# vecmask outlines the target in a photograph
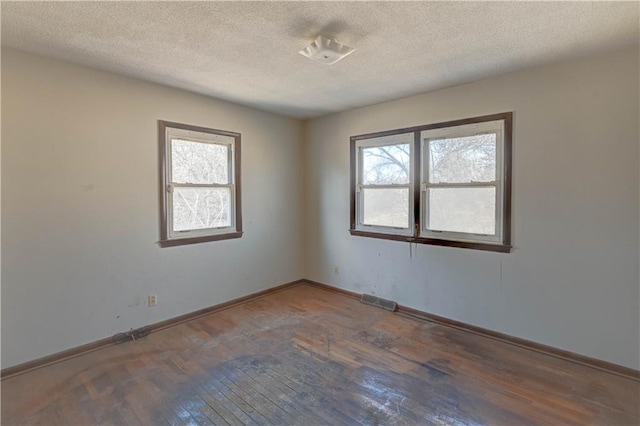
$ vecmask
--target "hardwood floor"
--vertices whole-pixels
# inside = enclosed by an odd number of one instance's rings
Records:
[[[318,425],[360,424],[431,424],[446,425],[491,424],[499,425],[552,424],[639,425],[640,382],[462,331],[368,306],[345,296],[304,284],[154,333],[141,340],[107,348],[2,381],[2,425],[54,424],[61,425],[259,424]]]

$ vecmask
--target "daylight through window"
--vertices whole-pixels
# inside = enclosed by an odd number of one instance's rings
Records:
[[[351,137],[352,178],[351,234],[356,235],[405,241],[507,252],[510,247],[510,234],[511,112],[495,115]]]
[[[241,237],[241,232],[239,179],[240,173],[239,166],[240,134],[232,132],[223,131],[160,121],[160,149],[163,157],[161,172],[162,215],[161,246],[167,246]]]
[[[360,165],[358,192],[361,206],[361,214],[360,221],[364,226],[379,227],[382,232],[386,228],[403,230],[407,233],[410,229],[410,216],[412,196],[411,187],[411,164],[412,136],[408,134],[390,138],[381,137],[365,141],[359,145]]]

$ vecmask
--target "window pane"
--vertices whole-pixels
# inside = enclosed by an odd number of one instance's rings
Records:
[[[428,144],[429,168],[429,183],[461,183],[474,181],[479,182],[490,182],[496,180],[496,134],[484,134],[464,137],[430,140]]]
[[[171,139],[171,145],[172,167],[172,181],[176,183],[219,184],[225,184],[229,183],[229,172],[228,168],[229,154],[229,148],[227,145],[197,142],[180,139]]]
[[[493,186],[489,188],[429,188],[428,193],[428,229],[432,230],[495,235],[496,231],[495,214],[496,190]]]
[[[230,188],[190,188],[176,187],[173,193],[173,230],[179,231],[231,226],[231,212],[230,208],[231,196],[231,192]]]
[[[409,183],[410,166],[410,144],[400,144],[396,145],[392,145],[362,148],[362,159],[363,163],[362,167],[363,177],[362,175],[363,184],[405,184]]]
[[[393,227],[408,228],[409,224],[409,188],[363,188],[363,223],[367,225],[372,225]]]

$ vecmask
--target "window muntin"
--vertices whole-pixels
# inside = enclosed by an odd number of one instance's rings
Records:
[[[510,193],[512,112],[351,137],[351,234],[355,235],[429,244],[444,245],[502,252],[510,252]],[[398,152],[398,147],[409,158],[394,158],[402,165],[409,164],[408,170],[389,157],[391,152]],[[381,158],[388,160],[383,169],[374,162]],[[392,214],[394,204],[403,206]]]
[[[239,191],[239,161],[240,135],[236,133],[160,121],[160,135],[162,159],[161,176],[161,246],[167,246],[241,237],[241,228]]]
[[[374,232],[410,234],[412,230],[413,216],[413,189],[411,178],[413,171],[413,134],[400,134],[389,137],[382,137],[360,140],[356,147],[358,160],[357,165],[357,221],[356,228]]]

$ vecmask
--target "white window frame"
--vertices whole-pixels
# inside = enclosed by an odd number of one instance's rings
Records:
[[[161,162],[161,247],[195,243],[232,238],[239,238],[242,234],[240,209],[239,168],[240,133],[237,133],[163,121],[159,121],[160,128]],[[230,226],[214,227],[201,229],[175,230],[173,226],[173,200],[175,188],[227,188],[230,193],[229,218]],[[220,145],[227,147],[227,158],[228,184],[174,182],[172,166],[172,145],[174,139],[185,140],[190,142]]]
[[[500,244],[502,240],[502,230],[504,190],[503,144],[504,138],[504,119],[485,122],[426,130],[421,132],[421,171],[420,204],[421,222],[420,237],[441,239],[454,241],[477,242]],[[438,140],[473,136],[483,134],[496,134],[496,175],[494,181],[457,183],[429,183],[429,145],[432,140]],[[430,188],[491,188],[495,188],[495,234],[479,234],[460,232],[432,230],[428,228],[429,218],[429,198],[428,193]]]
[[[413,179],[415,163],[414,146],[414,135],[411,133],[401,133],[396,135],[357,140],[356,145],[357,157],[356,166],[356,176],[357,176],[355,189],[356,197],[356,229],[366,232],[373,232],[385,234],[407,235],[408,236],[413,235],[414,231],[414,188]],[[406,184],[364,184],[363,167],[363,149],[367,148],[400,145],[404,145],[409,144],[410,169],[409,172],[409,182]],[[408,228],[364,224],[364,188],[379,189],[407,188],[409,193],[408,202]],[[405,137],[406,141],[398,140]]]

